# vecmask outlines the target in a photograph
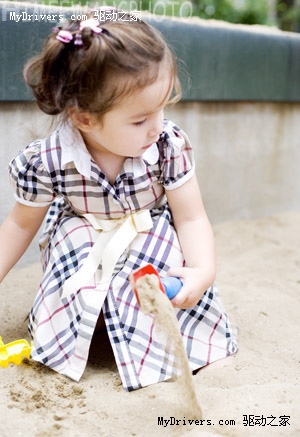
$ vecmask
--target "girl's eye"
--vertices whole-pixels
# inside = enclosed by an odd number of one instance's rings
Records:
[[[145,119],[141,121],[139,121],[134,123],[134,125],[139,126],[145,123],[146,121],[146,119]]]

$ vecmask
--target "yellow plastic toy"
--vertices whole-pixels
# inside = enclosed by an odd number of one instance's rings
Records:
[[[10,362],[19,366],[25,357],[29,359],[32,346],[32,342],[30,345],[27,341],[23,339],[14,341],[6,344],[3,343],[1,335],[0,338],[0,367],[6,368]]]

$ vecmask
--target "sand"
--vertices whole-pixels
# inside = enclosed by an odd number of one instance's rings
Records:
[[[81,381],[76,383],[40,365],[30,362],[0,370],[0,406],[1,410],[0,437],[56,437],[161,436],[292,436],[300,436],[300,387],[299,383],[300,355],[299,299],[300,295],[300,213],[289,213],[253,220],[238,220],[214,226],[216,236],[218,260],[217,283],[227,310],[233,316],[240,327],[239,352],[222,366],[209,366],[193,377],[204,420],[190,424],[178,401],[178,388],[176,381],[166,382],[128,393],[122,387],[110,347],[104,334],[97,335],[98,349],[94,343],[90,356],[90,362]],[[25,318],[31,306],[41,274],[39,265],[35,264],[24,268],[15,268],[1,285],[0,334],[5,342],[21,338],[28,339]]]

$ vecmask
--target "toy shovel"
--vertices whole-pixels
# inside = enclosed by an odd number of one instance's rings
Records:
[[[4,344],[0,335],[0,366],[6,368],[10,362],[17,365],[20,365],[24,357],[29,359],[31,351],[32,345],[28,343],[25,339],[17,340],[10,343]]]
[[[139,304],[140,303],[137,290],[135,286],[137,280],[142,277],[146,275],[155,275],[158,279],[159,283],[159,287],[162,292],[167,295],[169,299],[173,299],[178,293],[182,287],[182,283],[179,278],[175,277],[167,277],[161,278],[156,269],[150,264],[148,264],[134,271],[131,275],[130,280],[136,297]]]

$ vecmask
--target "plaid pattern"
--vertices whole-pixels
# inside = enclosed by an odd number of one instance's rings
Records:
[[[156,332],[150,316],[145,316],[140,310],[128,280],[129,273],[146,263],[152,263],[163,276],[171,266],[182,266],[184,261],[165,196],[165,190],[178,187],[192,176],[194,167],[193,153],[186,135],[170,121],[166,120],[163,132],[158,142],[150,147],[141,158],[127,158],[120,175],[112,186],[88,153],[78,131],[68,125],[55,132],[48,138],[34,142],[21,152],[10,164],[10,174],[18,202],[33,206],[51,205],[41,240],[44,275],[30,314],[29,331],[34,341],[32,358],[77,381],[83,374],[94,329],[101,310],[103,311],[107,329],[124,388],[131,390],[170,378],[176,367],[172,354],[166,352],[166,339],[162,333]],[[154,225],[150,231],[139,233],[118,261],[102,309],[100,294],[96,284],[101,267],[84,287],[61,299],[62,286],[67,278],[74,274],[82,265],[99,234],[81,214],[90,212],[101,218],[117,218],[145,208],[150,210]],[[237,349],[233,332],[214,285],[204,295],[197,306],[188,310],[175,310],[192,370],[231,354]]]

